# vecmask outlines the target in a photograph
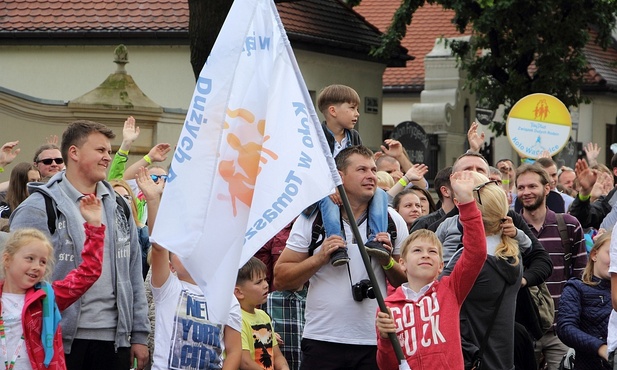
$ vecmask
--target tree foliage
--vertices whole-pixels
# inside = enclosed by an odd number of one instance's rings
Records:
[[[451,47],[461,66],[467,73],[467,87],[476,94],[483,107],[494,110],[504,103],[505,114],[494,121],[491,127],[498,136],[504,133],[505,127],[504,121],[512,105],[527,94],[543,92],[559,98],[566,106],[576,106],[585,100],[580,93],[588,65],[584,52],[585,46],[591,39],[605,49],[612,41],[611,32],[615,27],[617,11],[617,1],[610,0],[404,0],[393,16],[393,21],[383,37],[381,46],[372,53],[382,56],[390,55],[404,36],[415,11],[424,4],[437,4],[454,11],[455,15],[452,21],[460,32],[470,31],[473,36],[467,41],[451,41]]]

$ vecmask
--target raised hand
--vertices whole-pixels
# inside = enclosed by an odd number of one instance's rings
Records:
[[[171,147],[170,144],[166,143],[160,143],[152,147],[148,154],[148,155],[153,162],[162,162],[166,160],[167,156],[167,154],[171,151]]]
[[[89,194],[84,196],[80,199],[80,206],[79,206],[81,214],[87,223],[93,226],[100,227],[102,223],[102,208],[101,201],[93,194]]]
[[[575,171],[579,184],[581,188],[581,194],[584,196],[590,195],[591,191],[597,180],[598,174],[598,170],[590,169],[587,163],[584,159],[578,159],[575,165]]]
[[[585,151],[589,165],[592,166],[596,164],[597,164],[597,159],[599,156],[601,150],[601,146],[600,148],[597,143],[593,143],[589,142],[583,149]]]
[[[46,143],[49,144],[54,145],[58,145],[59,141],[59,139],[57,135],[51,135],[47,137],[46,138]]]
[[[139,136],[140,132],[140,128],[135,125],[135,121],[134,117],[130,116],[125,120],[122,134],[123,138],[123,142],[128,142],[126,143],[132,144]]]
[[[384,141],[388,146],[387,148],[385,145],[381,145],[381,148],[382,152],[389,156],[394,158],[398,158],[400,155],[404,155],[403,152],[404,149],[402,145],[398,140],[392,139],[387,139]]]
[[[475,183],[471,171],[459,171],[451,174],[451,186],[455,197],[459,203],[465,203],[469,202],[473,200],[473,190],[475,187]]]
[[[547,150],[543,150],[545,151],[542,151],[540,155],[539,154],[538,158],[548,158],[550,159],[551,157],[550,152]]]
[[[16,157],[19,153],[21,149],[20,148],[16,148],[20,141],[11,141],[13,142],[8,142],[3,145],[0,149],[0,167],[3,167],[11,163]]]
[[[470,146],[470,150],[473,152],[479,153],[481,148],[484,143],[485,139],[485,132],[479,132],[479,125],[475,120],[469,129],[467,133],[467,138]]]
[[[147,169],[142,167],[138,170],[138,174],[136,176],[136,180],[139,188],[145,197],[148,202],[160,199],[164,188],[164,182],[160,181],[157,183],[154,182],[148,173]]]
[[[424,164],[415,164],[405,173],[405,177],[411,182],[421,180],[428,171],[428,167]]]

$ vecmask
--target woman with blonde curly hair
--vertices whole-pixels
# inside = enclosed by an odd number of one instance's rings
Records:
[[[515,311],[517,294],[521,284],[523,270],[520,253],[531,245],[529,238],[514,226],[512,219],[507,216],[509,206],[506,194],[499,181],[491,181],[483,175],[474,172],[473,176],[475,184],[474,197],[482,215],[487,243],[487,259],[471,291],[467,297],[461,311],[461,334],[466,368],[471,368],[472,363],[480,357],[483,368],[514,370]],[[462,230],[457,216],[447,219],[438,229],[437,233],[444,243],[444,251],[447,244],[456,251],[443,273],[448,275],[465,245],[460,244]],[[459,203],[455,198],[455,204]],[[484,343],[485,347],[480,350]]]

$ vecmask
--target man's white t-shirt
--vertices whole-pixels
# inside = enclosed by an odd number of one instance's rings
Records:
[[[351,243],[354,239],[349,225],[343,221],[348,250],[350,274],[346,265],[335,267],[328,263],[322,267],[311,277],[306,301],[305,324],[303,337],[315,340],[339,343],[361,345],[376,345],[375,318],[378,305],[376,300],[366,298],[361,302],[355,301],[352,296],[352,285],[369,278],[356,243]],[[298,253],[308,253],[308,247],[311,241],[313,222],[316,216],[309,218],[300,215],[293,225],[286,247]],[[407,225],[401,216],[391,208],[387,209],[397,228],[397,238],[395,242],[393,254],[399,255],[401,245],[408,235]],[[374,258],[370,260],[383,296],[386,291],[386,278],[385,273],[380,265]],[[367,221],[357,226],[365,242]],[[321,246],[313,252],[317,254]]]
[[[211,323],[208,319],[207,302],[199,286],[179,280],[174,274],[170,274],[166,282],[159,288],[152,287],[152,291],[156,309],[155,318],[156,322],[155,339],[155,346],[152,369],[217,369],[222,368],[222,354],[224,350],[223,334],[224,326]],[[240,308],[237,298],[233,297],[227,325],[238,332],[242,331],[242,320]]]
[[[613,308],[610,315],[608,326],[607,345],[609,354],[617,349],[617,313]],[[614,227],[612,231],[610,249],[610,260],[609,273],[613,274],[617,272],[617,227]]]

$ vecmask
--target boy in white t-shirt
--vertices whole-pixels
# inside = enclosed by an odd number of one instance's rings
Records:
[[[208,301],[176,255],[158,245],[153,243],[151,253],[151,264],[152,276],[150,281],[156,309],[155,318],[156,322],[154,355],[152,369],[211,369],[236,370],[240,367],[241,349],[241,319],[239,305],[236,299],[233,300],[227,325],[216,324],[208,320]],[[157,184],[153,181],[144,168],[140,168],[137,181],[142,192],[146,198],[148,210],[148,225],[153,229],[163,187],[162,182]]]

